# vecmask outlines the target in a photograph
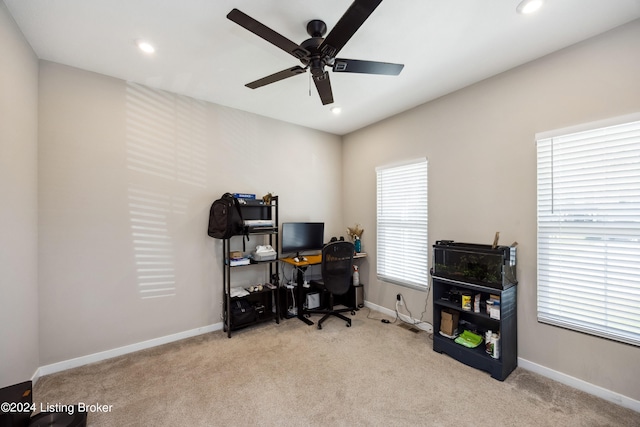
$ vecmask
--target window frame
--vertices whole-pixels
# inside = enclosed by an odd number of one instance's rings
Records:
[[[429,290],[428,201],[428,161],[426,156],[413,160],[376,167],[376,188],[377,260],[376,273],[378,280],[423,291]]]
[[[640,347],[640,204],[640,112],[597,122],[536,134],[537,171],[537,317],[539,322],[585,333],[633,345]]]

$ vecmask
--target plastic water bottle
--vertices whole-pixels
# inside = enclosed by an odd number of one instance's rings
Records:
[[[354,248],[356,253],[360,253],[361,251],[361,241],[359,238],[355,238],[354,244]]]
[[[355,264],[353,267],[354,268],[353,277],[353,286],[358,286],[359,284],[359,273],[358,268]]]

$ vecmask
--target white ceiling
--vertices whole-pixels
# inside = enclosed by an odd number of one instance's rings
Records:
[[[343,73],[330,75],[336,105],[342,107],[342,115],[336,116],[329,111],[331,105],[323,106],[306,73],[254,90],[244,87],[246,83],[299,64],[296,59],[226,18],[230,9],[237,8],[296,43],[307,39],[306,24],[311,18],[326,21],[329,32],[353,0],[12,0],[3,0],[39,58],[139,83],[273,118],[342,135],[613,28],[640,17],[640,0],[546,0],[543,8],[533,15],[516,14],[518,0],[384,0],[337,56],[344,58],[401,63],[406,65],[399,77]],[[147,39],[158,48],[152,56],[142,54],[135,45],[135,39]]]

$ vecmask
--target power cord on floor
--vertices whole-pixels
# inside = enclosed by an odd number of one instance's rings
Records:
[[[400,299],[396,303],[396,318],[398,318],[403,322],[407,324],[416,326],[420,325],[425,324],[429,326],[432,332],[428,336],[429,340],[433,340],[433,324],[429,322],[424,321],[423,318],[428,309],[428,302],[431,288],[430,284],[427,290],[427,294],[425,300],[425,308],[421,315],[419,320],[415,321],[411,312],[408,307],[404,303],[405,310],[409,313],[409,319],[413,320],[410,322],[401,318],[398,310],[398,306],[401,301],[405,301],[404,296],[399,292]]]
[[[394,324],[399,320],[407,324],[411,325],[415,325],[426,324],[430,326],[432,331],[433,331],[433,327],[432,323],[428,322],[422,320],[424,315],[428,309],[428,301],[431,289],[430,284],[427,290],[427,295],[425,301],[425,308],[421,315],[420,320],[412,322],[408,322],[402,319],[398,310],[398,305],[399,301],[396,302],[395,314],[395,318],[391,321],[385,318],[370,317],[372,311],[370,307],[362,307],[368,309],[368,312],[366,318],[373,320],[379,320],[383,322],[383,323]],[[409,314],[409,319],[414,319],[409,309],[408,309],[405,304],[405,308]],[[433,332],[428,333],[428,339],[433,340]],[[366,292],[363,286],[363,300],[366,300]],[[404,301],[404,296],[401,294],[399,294],[401,299]]]
[[[427,295],[425,301],[425,306],[424,310],[421,314],[421,316],[419,322],[423,322],[429,324],[430,326],[434,326],[432,324],[428,322],[424,322],[423,319],[424,314],[427,312],[428,308],[428,302],[432,285],[433,284],[429,283],[427,291]]]

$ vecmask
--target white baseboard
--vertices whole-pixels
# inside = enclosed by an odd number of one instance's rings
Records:
[[[202,334],[223,329],[222,321],[215,324],[187,331],[141,342],[118,348],[71,359],[39,367],[34,373],[31,379],[34,385],[42,375],[43,376],[97,362],[123,355],[188,338]],[[431,325],[427,323],[420,323],[415,319],[411,319],[409,316],[398,313],[399,317],[406,322],[414,324],[416,327],[431,333],[432,331]],[[365,306],[393,317],[397,314],[395,311],[365,301]]]
[[[551,369],[518,357],[518,366],[577,389],[632,410],[640,413],[640,401],[628,397],[612,391]],[[365,306],[390,316],[395,317],[396,311],[365,301]],[[432,333],[432,326],[427,323],[419,323],[414,326]],[[410,323],[414,323],[418,320],[412,319],[409,316],[398,313],[399,317],[403,320]]]
[[[40,377],[73,368],[123,355],[192,337],[203,334],[223,329],[222,321],[215,324],[202,327],[170,335],[149,340],[101,352],[75,358],[60,362],[39,367],[31,378],[34,385]]]
[[[190,330],[113,349],[39,367],[31,378],[34,385],[40,377],[73,368],[123,355],[203,334],[223,329],[223,323],[219,322],[211,325]],[[522,358],[518,358],[518,366],[590,394],[635,411],[640,413],[640,401],[634,399],[543,366]],[[398,317],[402,320],[412,324],[416,327],[430,333],[433,333],[432,326],[428,323],[420,321],[398,312]],[[396,311],[365,301],[364,306],[392,317],[396,317]]]
[[[518,367],[531,371],[564,384],[577,389],[632,410],[640,413],[640,401],[628,397],[623,395],[579,379],[543,366],[518,357]]]
[[[427,322],[422,321],[422,322],[418,319],[414,319],[409,316],[405,314],[398,312],[398,318],[406,322],[411,324],[416,327],[427,332],[432,333],[433,329],[432,325]],[[396,317],[396,311],[377,305],[365,300],[364,302],[365,306],[371,309],[382,313],[392,317]]]

